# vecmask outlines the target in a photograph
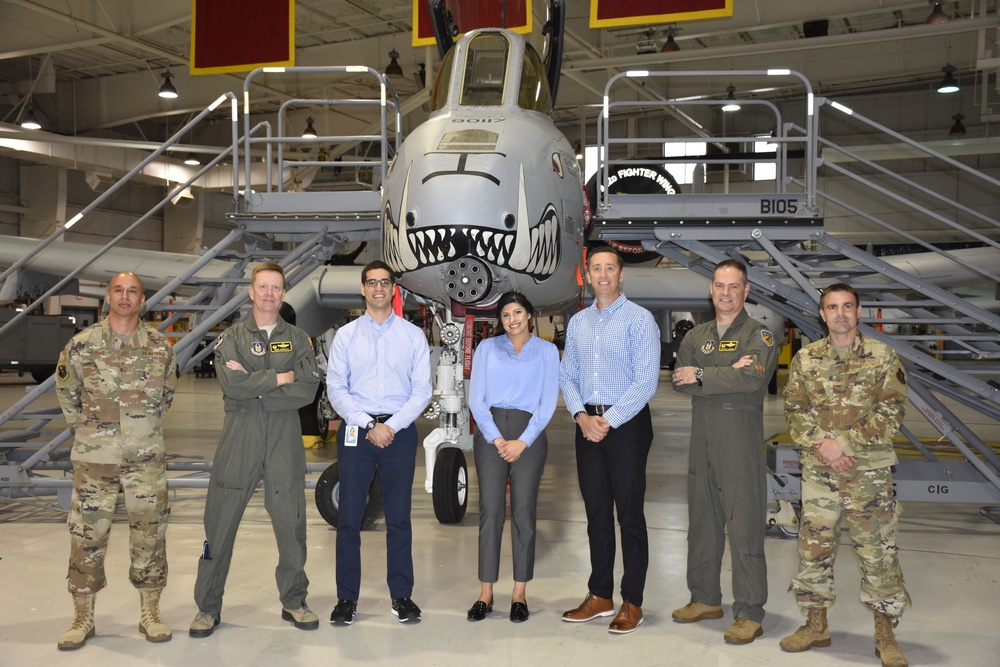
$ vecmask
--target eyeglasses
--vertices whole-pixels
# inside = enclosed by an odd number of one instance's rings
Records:
[[[374,288],[378,286],[385,288],[392,286],[393,282],[391,279],[371,279],[364,281],[365,285],[370,288]]]

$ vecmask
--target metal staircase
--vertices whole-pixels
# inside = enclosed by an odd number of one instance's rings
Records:
[[[243,318],[249,311],[247,290],[249,271],[256,262],[276,262],[286,270],[286,289],[291,290],[351,243],[380,239],[380,188],[390,161],[401,140],[399,102],[391,83],[379,71],[365,67],[260,68],[249,75],[244,86],[243,133],[239,136],[240,117],[235,94],[225,95],[203,111],[126,176],[0,276],[0,282],[30,268],[34,259],[74,224],[85,225],[87,216],[204,120],[225,100],[231,101],[233,145],[172,190],[157,205],[23,310],[25,314],[41,306],[45,299],[61,291],[142,226],[173,199],[227,159],[232,159],[233,210],[225,215],[232,228],[228,235],[175,276],[160,276],[163,286],[146,300],[146,310],[163,313],[158,329],[174,339],[180,373],[188,372],[213,352],[214,346],[200,344],[214,338],[213,329],[226,322]],[[53,377],[28,390],[24,398],[0,413],[0,429],[15,421],[23,426],[0,431],[0,499],[52,506],[40,497],[56,492],[60,507],[67,508],[72,479],[63,475],[37,474],[45,470],[70,470],[68,441],[72,438],[53,395]],[[276,132],[267,121],[250,128],[252,82],[265,72],[269,77],[313,75],[324,76],[348,75],[374,79],[373,88],[381,93],[376,99],[287,100],[279,110]],[[376,132],[367,135],[302,137],[284,135],[285,113],[289,107],[305,105],[349,106],[363,108],[376,118]],[[319,169],[362,170],[371,177],[352,181],[345,190],[334,192],[286,192],[286,179],[290,184]],[[284,147],[308,142],[344,152],[361,141],[377,148],[378,158],[344,159],[336,161],[289,159]],[[205,486],[207,464],[170,461],[167,470],[193,471],[193,476],[170,477],[168,486]],[[172,326],[190,315],[193,325],[186,333],[172,333]],[[2,337],[19,316],[0,328]],[[129,270],[129,266],[115,266],[111,271]],[[254,182],[264,181],[264,188],[254,189]],[[178,294],[188,297],[174,302],[171,297]],[[318,471],[326,464],[313,464]],[[260,159],[266,163],[261,174]]]
[[[1000,317],[936,283],[1000,283],[1000,222],[938,193],[944,191],[895,173],[863,155],[819,136],[820,122],[852,122],[861,136],[880,135],[877,143],[889,141],[908,159],[928,160],[969,187],[995,192],[999,181],[874,122],[831,100],[814,97],[808,81],[791,71],[773,71],[626,73],[612,78],[606,87],[599,129],[600,151],[611,158],[602,163],[602,184],[620,165],[636,163],[615,157],[625,154],[655,155],[662,144],[692,139],[622,135],[610,120],[640,103],[615,101],[614,88],[627,78],[680,76],[770,78],[801,84],[802,107],[795,123],[785,121],[777,107],[763,100],[740,100],[741,105],[757,105],[774,115],[773,156],[777,180],[744,186],[749,189],[774,188],[766,192],[618,195],[601,187],[589,238],[636,243],[710,279],[716,262],[732,257],[746,262],[752,287],[750,299],[789,319],[812,340],[826,335],[816,315],[820,291],[831,283],[844,281],[857,289],[862,299],[862,331],[894,347],[908,370],[910,402],[965,459],[963,463],[943,462],[907,429],[903,433],[925,460],[901,463],[896,470],[897,490],[901,497],[1000,504],[1000,456],[954,413],[956,403],[981,414],[992,422],[1000,422]],[[890,242],[920,248],[925,254],[898,258],[877,257],[826,232],[821,208],[864,220]],[[744,147],[763,141],[760,136],[704,136],[700,138],[724,149],[710,160],[727,166],[747,162],[746,154],[735,156],[731,146]],[[864,213],[835,194],[848,186],[863,199],[877,202],[879,209],[893,211],[892,216]],[[663,101],[677,116],[685,106],[720,106],[724,100]],[[797,498],[797,489],[777,486],[778,498]],[[998,522],[998,507],[985,507],[983,513]],[[932,243],[926,228],[948,243]],[[668,163],[670,159],[642,159],[646,163]],[[949,249],[957,242],[965,242],[969,249]]]

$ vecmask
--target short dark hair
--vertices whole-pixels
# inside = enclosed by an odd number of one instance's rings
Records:
[[[283,267],[278,264],[268,262],[270,263],[263,263],[258,265],[253,269],[251,277],[251,285],[254,283],[258,273],[265,271],[272,271],[280,274],[282,279],[282,287],[285,288],[285,275]]]
[[[507,305],[514,303],[522,306],[533,318],[534,314],[534,308],[529,299],[521,293],[516,291],[509,291],[500,296],[496,306],[496,316],[497,320],[494,331],[494,335],[499,335],[505,333],[501,318],[502,312]]]
[[[361,275],[361,283],[363,284],[366,282],[368,273],[371,271],[380,269],[388,272],[391,281],[395,284],[395,277],[391,268],[384,261],[378,260],[374,260],[366,265],[363,269]]]
[[[730,268],[738,271],[741,273],[744,283],[750,282],[748,280],[747,266],[742,261],[735,259],[726,259],[717,264],[713,272],[713,279],[716,272],[722,269]]]
[[[623,269],[624,261],[622,256],[614,247],[607,245],[602,245],[590,249],[587,256],[587,268],[589,269],[591,262],[591,258],[598,253],[608,253],[614,255],[619,269]]]
[[[857,291],[851,286],[842,282],[838,282],[827,287],[822,291],[820,299],[820,308],[822,308],[824,299],[827,294],[838,292],[850,293],[853,297],[856,309],[861,305]]]

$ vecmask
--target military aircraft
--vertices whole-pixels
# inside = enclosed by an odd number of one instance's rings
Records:
[[[465,381],[471,359],[471,324],[478,318],[492,317],[491,307],[502,293],[515,288],[529,297],[543,315],[568,315],[579,309],[586,295],[582,279],[588,234],[588,204],[576,152],[551,120],[552,101],[558,85],[558,53],[540,56],[524,37],[505,29],[487,28],[466,32],[446,53],[432,94],[430,118],[406,136],[388,169],[381,196],[381,255],[397,274],[407,300],[430,308],[441,331],[433,400],[426,415],[439,423],[424,442],[427,476],[424,490],[433,494],[436,518],[445,523],[461,521],[467,506],[468,472],[463,452],[472,449]],[[691,270],[629,266],[623,289],[630,298],[659,314],[663,334],[670,331],[669,312],[710,311],[707,280]],[[289,290],[286,300],[295,310],[298,324],[314,336],[320,335],[350,307],[358,307],[358,267],[322,266]],[[149,288],[161,288],[198,258],[184,254],[112,249],[81,274],[84,279],[105,280],[116,271],[131,270],[142,276]],[[35,274],[59,275],[93,253],[91,245],[59,242],[33,258],[27,268]],[[338,468],[333,463],[317,481],[317,503],[324,518],[336,525]],[[37,245],[36,240],[6,238],[0,252],[0,265],[9,266]],[[231,263],[212,259],[196,274],[202,280],[218,279],[232,271]],[[561,33],[559,0],[554,0],[548,35],[552,51],[557,52]],[[782,332],[784,319],[765,308],[751,313]],[[960,282],[963,277],[954,272],[934,278],[940,286]],[[894,258],[913,271],[921,270],[911,258]]]

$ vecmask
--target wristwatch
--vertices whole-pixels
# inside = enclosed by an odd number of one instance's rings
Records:
[[[696,379],[699,386],[702,386],[703,382],[703,375],[704,369],[699,367],[695,369],[694,374],[695,379]]]
[[[370,421],[365,428],[370,431],[371,430],[375,427],[376,423],[377,423],[375,419],[371,419]]]
[[[577,411],[573,416],[573,422],[577,422],[580,415],[585,414],[585,411]]]

